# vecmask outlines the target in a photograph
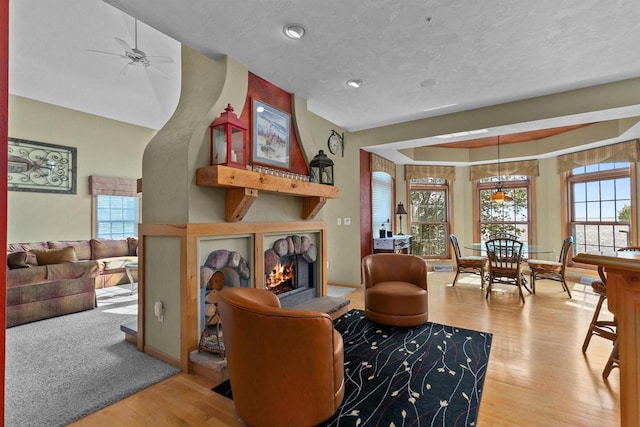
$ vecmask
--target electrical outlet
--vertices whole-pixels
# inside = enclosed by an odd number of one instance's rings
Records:
[[[337,224],[338,226],[342,225],[342,218],[338,217],[337,220]]]
[[[344,220],[344,225],[349,226],[351,225],[351,218],[345,217]]]

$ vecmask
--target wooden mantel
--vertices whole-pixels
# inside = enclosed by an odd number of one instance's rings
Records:
[[[640,252],[617,252],[609,254],[599,254],[581,253],[574,257],[573,261],[597,266],[605,270],[608,304],[608,309],[616,316],[619,353],[620,383],[620,400],[621,426],[638,426],[640,421],[640,291]]]
[[[337,187],[270,175],[252,171],[218,165],[198,168],[196,172],[196,185],[201,186],[226,188],[225,220],[230,222],[241,221],[250,209],[258,195],[259,190],[299,197],[303,197],[302,219],[306,220],[313,219],[326,203],[327,199],[335,199],[339,197],[339,191]]]

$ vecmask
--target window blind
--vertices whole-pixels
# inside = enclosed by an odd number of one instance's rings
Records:
[[[387,223],[387,220],[392,218],[393,190],[393,181],[391,176],[384,172],[372,172],[372,218],[373,236],[377,238],[381,224],[385,223],[385,227],[389,227],[391,223]]]

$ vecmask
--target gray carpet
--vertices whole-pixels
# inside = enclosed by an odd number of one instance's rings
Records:
[[[125,321],[135,319],[135,296],[129,296],[128,288],[116,287],[101,293],[97,309],[63,316],[10,328],[6,332],[5,426],[52,426],[65,425],[177,373],[178,369],[138,351],[134,345],[125,341],[119,326]]]

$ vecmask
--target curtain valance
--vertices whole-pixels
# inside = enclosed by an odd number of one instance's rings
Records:
[[[405,178],[406,180],[422,178],[440,178],[452,181],[455,181],[455,166],[420,165],[405,165]]]
[[[388,174],[395,179],[396,173],[396,166],[393,162],[375,154],[371,152],[370,163],[370,172],[384,172]]]
[[[472,181],[484,178],[501,175],[514,175],[539,176],[539,167],[538,160],[526,160],[528,161],[523,161],[500,163],[498,168],[498,163],[470,166],[470,179]]]
[[[640,161],[640,140],[635,140],[629,141],[577,152],[559,156],[557,159],[557,169],[558,173],[564,172],[582,166],[606,162],[636,162]]]

